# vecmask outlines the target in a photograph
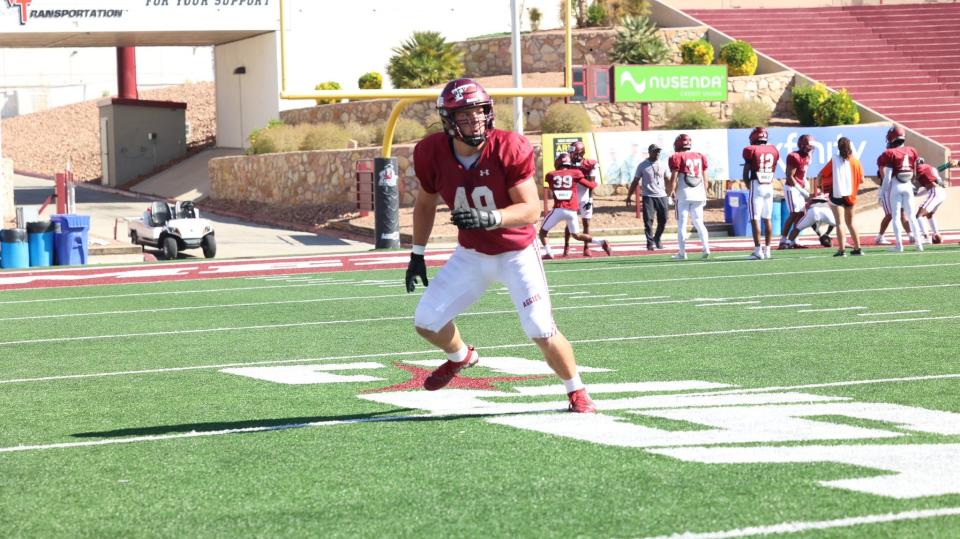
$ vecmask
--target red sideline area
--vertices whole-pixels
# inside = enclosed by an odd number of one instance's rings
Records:
[[[400,270],[405,269],[409,259],[408,251],[394,251],[296,257],[266,258],[218,261],[201,259],[136,265],[84,267],[80,266],[0,272],[0,291],[8,290],[95,285],[107,285],[200,279],[244,277],[330,272],[393,269]],[[613,256],[628,256],[645,255],[665,257],[676,252],[676,242],[666,242],[663,250],[652,252],[645,250],[645,242],[612,244]],[[723,238],[711,241],[711,250],[715,252],[748,250],[754,246],[749,238]],[[451,255],[452,249],[428,249],[426,259],[428,266],[440,266]],[[823,251],[825,255],[833,250],[822,248],[813,238],[803,238],[803,244]],[[581,258],[582,243],[571,243],[571,258]],[[700,250],[700,242],[688,241],[688,252],[695,256]],[[960,233],[942,234],[945,242],[960,240]],[[601,259],[606,257],[598,247],[594,251],[594,257]],[[864,246],[871,246],[874,238],[864,238]],[[396,282],[401,286],[403,276],[398,273]],[[555,254],[561,250],[554,241]]]

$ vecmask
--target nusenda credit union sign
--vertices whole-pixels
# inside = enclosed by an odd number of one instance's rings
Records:
[[[670,102],[693,101],[727,101],[727,69],[725,65],[711,66],[701,66],[683,65],[675,66],[647,65],[616,65],[614,69],[614,102]]]

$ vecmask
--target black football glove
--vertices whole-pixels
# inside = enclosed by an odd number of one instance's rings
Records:
[[[412,293],[415,289],[416,279],[419,277],[423,286],[428,286],[428,281],[424,255],[411,253],[405,276],[405,283],[407,292]]]
[[[501,214],[497,211],[492,211],[473,208],[461,208],[452,210],[452,221],[458,228],[463,230],[484,229],[491,229],[495,228],[501,224]]]
[[[588,211],[592,209],[593,208],[593,204],[591,200],[591,202],[588,202],[582,206],[584,211]]]

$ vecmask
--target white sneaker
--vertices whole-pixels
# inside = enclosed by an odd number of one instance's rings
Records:
[[[684,260],[688,259],[686,253],[677,253],[671,256],[672,261],[673,260]]]
[[[763,250],[763,257],[766,259],[770,259],[772,258],[771,253],[771,247],[769,246],[765,246]]]
[[[751,260],[763,260],[763,254],[761,250],[755,250],[748,258]]]
[[[878,245],[889,245],[892,243],[883,236],[877,236],[875,240],[875,244]]]
[[[711,253],[710,252],[708,249],[706,249],[702,251],[701,258],[704,259],[708,259]]]
[[[917,243],[916,246],[916,250],[919,252],[923,252],[924,250],[923,244],[921,243]]]

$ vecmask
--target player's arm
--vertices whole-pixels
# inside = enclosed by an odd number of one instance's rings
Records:
[[[640,175],[636,175],[633,179],[627,193],[626,202],[627,206],[631,203],[631,199],[634,194],[637,190],[637,188],[641,179]]]
[[[592,189],[596,188],[597,184],[595,181],[591,181],[591,180],[584,177],[577,180],[578,183],[588,188],[588,189]]]
[[[535,183],[531,178],[513,186],[508,191],[512,204],[506,208],[500,210],[501,216],[501,227],[513,228],[538,223],[541,212],[541,204]]]
[[[786,170],[786,176],[785,181],[786,185],[793,187],[797,187],[794,179],[794,175],[796,167],[792,164],[788,158]]]
[[[428,192],[421,187],[416,198],[413,213],[413,245],[410,259],[405,276],[405,286],[408,293],[415,291],[417,278],[423,286],[428,286],[428,280],[424,255],[424,251],[435,221],[438,194]]]
[[[421,188],[417,195],[413,211],[413,245],[425,246],[427,243],[434,224],[437,210],[438,194],[428,192]]]
[[[672,170],[669,178],[666,183],[666,191],[668,197],[673,197],[675,192],[676,187],[678,178],[678,170]]]
[[[950,160],[936,167],[937,172],[942,172],[949,169],[950,168],[958,166],[958,161],[952,160]]]

